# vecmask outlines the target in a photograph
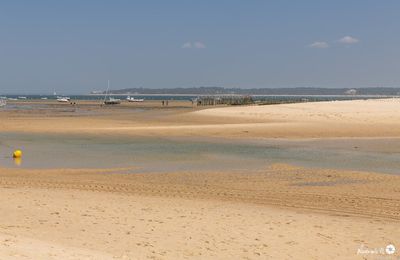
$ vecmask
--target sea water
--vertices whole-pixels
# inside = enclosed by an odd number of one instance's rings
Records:
[[[389,140],[392,145],[391,149],[377,149],[382,142],[382,148],[388,140],[364,140],[299,141],[264,139],[254,140],[240,140],[208,138],[171,138],[137,137],[128,136],[116,137],[93,135],[41,134],[6,133],[0,133],[0,167],[45,168],[122,168],[133,167],[137,169],[132,172],[220,171],[256,171],[265,169],[270,165],[276,163],[283,163],[309,167],[341,169],[399,174],[400,165],[400,145],[400,139]],[[11,156],[13,149],[21,149],[23,153],[22,161],[16,165]]]

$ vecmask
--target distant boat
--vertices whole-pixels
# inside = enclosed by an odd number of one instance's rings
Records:
[[[0,99],[0,107],[2,107],[6,106],[7,102],[5,99]]]
[[[65,103],[70,102],[70,98],[68,97],[64,97],[58,96],[57,99],[58,102],[62,102]]]
[[[127,99],[128,102],[142,102],[145,100],[143,99],[137,99],[133,97],[128,96]]]
[[[45,97],[42,97],[41,100],[47,100],[49,98]]]
[[[109,88],[110,84],[109,79],[108,82],[106,93],[105,96],[103,103],[106,105],[113,105],[120,104],[122,100],[114,98],[110,97],[108,97]]]
[[[119,99],[113,98],[111,97],[107,99],[104,101],[104,104],[109,105],[113,105],[122,103],[121,102],[121,100]]]
[[[19,99],[15,98],[8,98],[8,100],[13,101],[17,101]]]
[[[18,99],[26,100],[28,98],[24,96],[19,96]]]

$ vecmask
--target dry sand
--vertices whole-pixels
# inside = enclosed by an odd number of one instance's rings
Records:
[[[118,194],[96,193],[84,191],[60,190],[51,191],[40,189],[18,188],[20,189],[0,189],[0,195],[9,202],[1,204],[2,215],[0,254],[0,259],[292,259],[362,259],[361,255],[357,255],[357,250],[363,245],[373,248],[384,247],[390,242],[399,240],[398,224],[377,219],[335,216],[322,216],[316,213],[282,209],[266,206],[237,203],[161,197],[129,196]]]
[[[360,100],[348,101],[316,102],[306,103],[263,106],[233,107],[210,109],[195,112],[195,114],[207,117],[213,117],[236,120],[250,120],[254,122],[254,128],[249,126],[247,134],[251,136],[252,134],[265,137],[300,138],[343,137],[398,137],[400,133],[400,99],[395,98],[391,99]]]
[[[0,193],[3,200],[1,204],[0,249],[0,259],[194,259],[362,259],[362,255],[357,255],[357,250],[363,246],[370,248],[382,247],[400,240],[399,191],[400,179],[391,175],[297,168],[286,165],[276,165],[256,173],[247,174],[215,173],[120,174],[113,171],[79,170],[0,170]]]
[[[324,169],[306,169],[283,164],[253,172],[234,173],[228,172],[123,174],[123,169],[98,170],[82,169],[61,169],[45,170],[0,168],[0,259],[366,259],[377,259],[374,254],[356,254],[359,248],[382,248],[391,243],[400,246],[400,177],[396,175]],[[210,109],[194,108],[186,103],[172,104],[173,108],[162,108],[158,105],[146,103],[143,110],[132,110],[133,105],[105,108],[89,102],[72,106],[50,103],[51,107],[40,109],[0,111],[0,131],[104,134],[113,135],[196,136],[305,138],[314,137],[400,137],[400,99],[381,100],[328,102],[282,105],[214,108]],[[390,259],[388,255],[378,255]]]

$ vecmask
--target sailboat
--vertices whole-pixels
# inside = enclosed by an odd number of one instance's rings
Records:
[[[107,98],[109,90],[109,87],[110,83],[108,79],[108,81],[107,90],[105,95],[104,102],[102,102],[106,105],[111,105],[120,104],[122,100],[114,98],[110,97],[109,96],[107,100]]]
[[[70,98],[68,97],[57,96],[57,101],[59,102],[66,103],[70,102]]]

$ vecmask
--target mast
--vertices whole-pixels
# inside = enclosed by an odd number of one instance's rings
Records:
[[[108,80],[107,84],[107,88],[104,99],[104,103],[106,101],[108,94],[110,82],[110,80]]]

